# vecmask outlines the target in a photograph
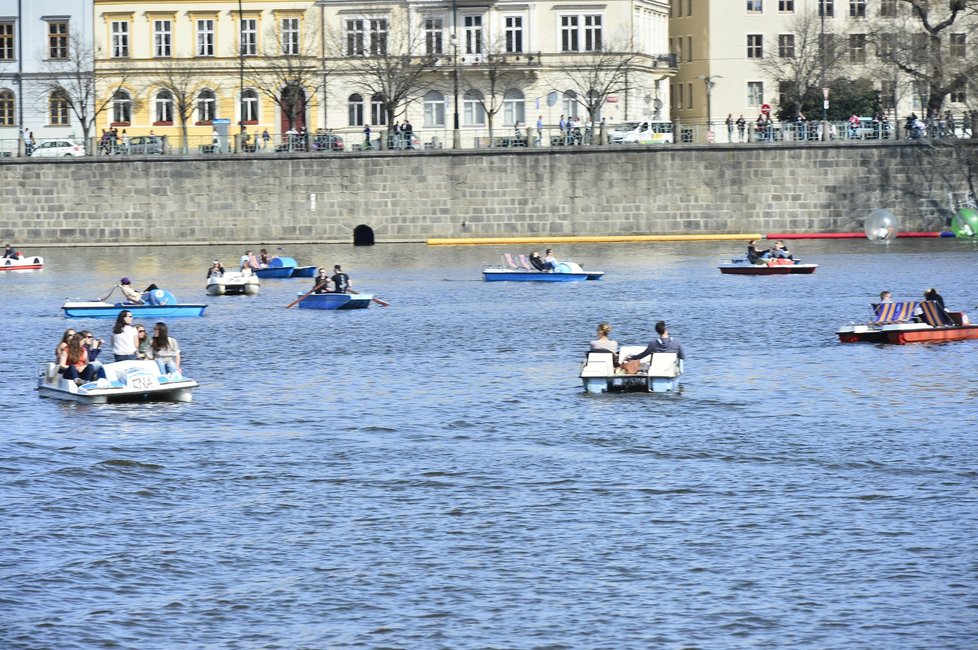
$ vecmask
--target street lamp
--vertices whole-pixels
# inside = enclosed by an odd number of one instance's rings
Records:
[[[704,81],[706,90],[707,104],[707,121],[708,133],[712,133],[712,123],[711,100],[712,88],[716,85],[715,79],[724,78],[720,75],[698,75],[698,78]]]
[[[460,138],[459,107],[459,79],[458,56],[457,19],[457,9],[456,0],[452,0],[451,8],[452,12],[452,25],[451,42],[453,50],[453,80],[454,92],[453,109],[454,113],[453,118],[453,149],[459,149],[461,145]]]

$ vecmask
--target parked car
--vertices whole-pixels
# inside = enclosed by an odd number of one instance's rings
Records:
[[[611,144],[640,144],[673,143],[673,131],[671,122],[662,120],[642,120],[627,122],[613,130],[611,134]]]
[[[62,157],[85,156],[86,152],[83,146],[73,142],[65,140],[51,140],[40,143],[36,146],[31,153],[31,157]]]
[[[344,151],[344,142],[341,136],[331,133],[317,133],[313,138],[312,147],[314,151]]]
[[[127,153],[132,154],[164,154],[163,140],[159,136],[146,136],[135,136],[130,139]]]

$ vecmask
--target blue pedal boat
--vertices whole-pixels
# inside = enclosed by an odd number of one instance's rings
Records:
[[[276,257],[271,259],[267,267],[256,269],[252,272],[260,278],[275,278],[279,279],[295,277],[308,278],[315,277],[317,270],[317,266],[298,266],[297,262],[294,258],[288,257]]]
[[[517,268],[489,267],[483,269],[483,277],[485,281],[551,282],[569,282],[593,280],[600,280],[605,273],[598,271],[585,271],[577,264],[573,262],[561,262],[556,271],[548,271],[526,270]]]
[[[311,294],[302,299],[297,305],[301,309],[334,310],[365,309],[369,307],[374,298],[372,294],[361,293],[357,294],[337,293],[324,293],[322,294]],[[304,296],[301,292],[298,297]]]
[[[161,289],[156,289],[145,293],[146,301],[142,304],[132,304],[121,302],[113,304],[101,301],[66,301],[62,307],[65,317],[86,318],[115,318],[121,311],[126,310],[132,312],[135,318],[160,318],[193,317],[203,316],[207,305],[200,303],[178,303],[171,292]]]

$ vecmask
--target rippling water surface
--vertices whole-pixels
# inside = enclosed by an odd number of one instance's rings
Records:
[[[975,446],[978,342],[910,346],[842,345],[833,336],[841,322],[866,320],[869,303],[882,288],[908,299],[935,285],[952,308],[975,310],[978,255],[972,243],[943,240],[900,240],[887,246],[855,241],[795,243],[796,252],[822,266],[814,276],[755,278],[720,276],[715,264],[741,251],[741,243],[561,247],[557,253],[608,272],[605,281],[563,285],[482,283],[478,268],[504,251],[496,248],[306,246],[286,251],[302,263],[345,264],[360,291],[373,291],[392,307],[342,313],[283,309],[311,280],[265,281],[260,297],[207,297],[202,287],[210,259],[236,260],[239,247],[34,250],[47,258],[44,272],[0,275],[3,316],[0,470],[0,649],[127,648],[973,648],[978,634],[978,460]],[[85,406],[37,398],[33,376],[67,326],[86,327],[108,339],[111,321],[63,320],[58,310],[65,297],[93,298],[123,275],[167,287],[181,299],[208,302],[206,318],[168,321],[183,350],[185,372],[201,383],[191,404]],[[620,343],[645,344],[661,317],[688,350],[681,394],[585,396],[576,376],[596,323],[607,319]]]

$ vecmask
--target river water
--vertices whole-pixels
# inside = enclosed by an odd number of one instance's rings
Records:
[[[975,311],[978,253],[975,243],[947,240],[901,240],[885,245],[851,240],[793,243],[797,255],[822,265],[813,277],[721,277],[715,265],[742,251],[741,242],[558,246],[557,255],[607,272],[604,281],[553,285],[482,282],[479,269],[506,248],[297,246],[285,251],[302,263],[343,264],[360,291],[371,291],[392,305],[347,313],[283,309],[312,280],[265,280],[259,297],[207,297],[202,286],[211,259],[237,260],[239,246],[31,250],[47,259],[45,271],[0,275],[3,316],[0,475],[0,649],[633,648],[973,648],[978,634],[978,451],[976,429],[978,342],[907,346],[840,345],[833,334],[842,322],[866,320],[869,302],[884,288],[908,300],[934,285],[952,308]],[[85,406],[38,398],[33,377],[67,326],[88,327],[107,339],[112,322],[61,318],[63,298],[95,298],[126,274],[138,287],[154,281],[183,300],[209,303],[205,318],[168,321],[184,352],[184,371],[201,383],[191,404]],[[678,395],[585,395],[576,376],[596,323],[607,320],[620,343],[645,344],[661,317],[687,349],[686,376]]]

